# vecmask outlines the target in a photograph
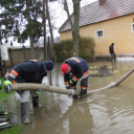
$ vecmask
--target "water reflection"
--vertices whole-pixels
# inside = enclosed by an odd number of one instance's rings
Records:
[[[102,93],[98,94],[98,99],[95,98],[94,102],[92,103],[91,101],[89,108],[91,112],[93,119],[94,124],[93,133],[97,134],[100,133],[106,134],[111,133],[109,134],[114,133],[118,134],[123,133],[133,133],[134,131],[132,128],[133,128],[134,120],[134,113],[133,109],[134,109],[133,103],[134,99],[130,92],[128,93],[127,89],[119,88],[119,87],[112,90],[106,91],[102,97]],[[97,95],[92,96],[93,97]],[[101,101],[100,99],[101,96]]]
[[[32,124],[28,126],[27,130],[24,131],[23,134],[54,134],[114,134],[133,134],[134,132],[133,125],[134,127],[134,104],[133,106],[134,98],[133,96],[134,92],[133,86],[134,88],[133,78],[134,80],[134,74],[131,74],[125,81],[118,86],[111,89],[106,90],[93,94],[81,99],[74,99],[66,95],[58,94],[57,93],[43,92],[40,96],[40,102],[44,107],[37,109],[33,109],[34,113],[30,115],[32,119]],[[95,89],[103,87],[115,81],[125,74],[128,70],[128,69],[133,67],[133,63],[131,62],[124,63],[120,62],[98,62],[94,63],[90,63],[89,66],[96,66],[96,67],[105,65],[110,66],[114,66],[116,70],[119,70],[119,73],[112,76],[100,77],[89,77],[89,89]],[[52,72],[52,85],[60,87],[65,88],[63,77],[60,71],[60,64],[55,64],[55,68]],[[18,117],[20,116],[18,98],[13,97],[16,95],[12,95],[6,99],[6,103],[10,106],[9,109],[14,112],[17,111]],[[44,84],[50,84],[49,80],[50,76],[48,78],[44,78]],[[0,102],[4,103],[5,100]]]

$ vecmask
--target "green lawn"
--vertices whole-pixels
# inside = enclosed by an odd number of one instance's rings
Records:
[[[26,126],[21,127],[17,125],[13,125],[12,127],[6,130],[0,131],[0,134],[21,134],[26,128]]]

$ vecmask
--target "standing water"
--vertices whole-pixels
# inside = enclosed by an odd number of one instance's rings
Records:
[[[133,73],[118,86],[110,89],[105,90],[89,95],[84,98],[73,99],[73,98],[66,95],[48,92],[44,91],[44,92],[40,94],[40,102],[43,106],[40,108],[33,108],[34,113],[30,115],[32,122],[22,134],[133,134],[134,132],[134,88],[133,90],[134,84],[134,73]],[[134,62],[126,62],[118,61],[116,62],[101,62],[89,63],[89,67],[96,67],[103,66],[114,67],[113,73],[115,69],[116,70],[114,74],[109,76],[89,76],[89,85],[88,89],[91,90],[97,89],[106,86],[122,77],[126,72],[134,66]],[[5,99],[8,104],[8,108],[13,112],[19,113],[14,115],[15,121],[20,122],[20,110],[19,101],[18,97],[14,94]],[[60,71],[60,65],[62,64],[57,63],[52,73],[52,85],[61,88],[65,88],[63,77]],[[44,79],[43,83],[49,84],[49,77]],[[29,108],[32,109],[31,102],[30,102]]]

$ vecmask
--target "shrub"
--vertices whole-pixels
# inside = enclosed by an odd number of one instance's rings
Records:
[[[71,39],[67,39],[69,40],[64,40],[58,43],[55,43],[54,45],[54,49],[57,61],[58,62],[62,62],[69,57],[72,57],[73,53],[73,40]],[[96,45],[95,40],[91,37],[81,37],[80,40],[79,53],[79,57],[81,57],[86,60],[89,61],[93,61],[94,59],[94,49]]]

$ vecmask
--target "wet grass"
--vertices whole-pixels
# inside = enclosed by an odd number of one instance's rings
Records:
[[[4,87],[3,82],[4,84],[4,78],[0,78],[2,86],[2,90],[0,90],[0,99],[6,98],[8,96],[14,93],[14,92],[7,93],[4,91]]]
[[[15,124],[13,125],[9,128],[1,130],[0,129],[0,134],[20,134],[24,131],[26,127],[25,126],[21,127],[19,125]],[[0,78],[2,85],[2,89],[0,91],[0,100],[5,98],[14,93],[14,92],[7,93],[4,91],[4,87],[3,82],[4,84],[4,78]],[[10,118],[11,115],[12,117],[12,113],[8,113],[7,117]]]
[[[13,125],[12,127],[6,130],[0,131],[0,134],[21,134],[26,128],[26,126],[21,127],[17,125]]]

